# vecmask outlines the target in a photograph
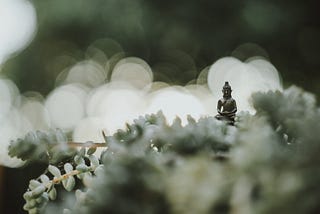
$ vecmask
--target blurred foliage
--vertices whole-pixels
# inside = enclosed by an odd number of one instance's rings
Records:
[[[252,56],[261,55],[267,57],[278,69],[287,85],[294,83],[318,94],[320,90],[318,82],[319,78],[320,61],[319,54],[320,46],[319,37],[320,33],[318,13],[317,9],[319,5],[317,1],[299,1],[281,2],[273,0],[254,1],[250,0],[240,1],[232,0],[227,2],[201,0],[196,2],[192,1],[99,0],[89,1],[82,0],[54,1],[32,0],[38,14],[38,31],[34,40],[23,52],[6,63],[3,69],[6,74],[13,78],[22,91],[33,90],[46,94],[54,88],[54,82],[59,72],[80,60],[90,57],[90,48],[94,47],[102,50],[108,58],[119,52],[123,52],[127,55],[140,57],[150,63],[154,71],[156,80],[163,80],[167,82],[178,84],[184,84],[194,79],[201,70],[223,56],[232,55],[240,59],[246,59]]]
[[[94,155],[95,151],[82,149],[68,161],[48,166],[48,170],[37,179],[31,180],[27,191],[24,196],[26,200],[25,209],[32,213],[56,213],[57,211],[65,213],[190,213],[294,213],[319,213],[320,192],[318,186],[320,179],[319,165],[320,161],[318,153],[320,147],[318,133],[319,129],[320,111],[316,104],[314,95],[293,86],[282,92],[255,93],[252,102],[258,112],[253,116],[245,113],[238,115],[235,126],[230,126],[211,117],[201,119],[197,121],[189,117],[187,126],[182,126],[179,117],[169,126],[161,112],[136,119],[133,124],[128,124],[126,130],[120,130],[112,136],[105,137],[108,147],[104,152],[100,160]],[[57,193],[56,189],[59,184],[72,193],[64,194],[62,190]],[[60,197],[60,201],[55,201],[56,197]],[[54,197],[50,196],[54,189]],[[33,144],[29,140],[26,144]]]
[[[56,164],[67,158],[73,157],[76,153],[76,149],[71,147],[67,145],[67,135],[58,129],[54,130],[48,132],[42,131],[29,132],[23,139],[20,138],[14,141],[12,141],[9,147],[9,155],[14,156],[26,161],[30,162],[34,161],[47,163],[50,164]]]

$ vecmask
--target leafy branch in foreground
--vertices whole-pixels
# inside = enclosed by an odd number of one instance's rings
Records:
[[[24,138],[20,138],[14,141],[11,141],[9,148],[9,154],[10,156],[19,158],[28,162],[37,161],[52,163],[58,163],[64,159],[72,156],[76,154],[76,149],[68,146],[67,143],[67,137],[65,133],[59,129],[48,131],[39,131],[29,132]]]
[[[34,179],[29,182],[29,187],[27,191],[23,196],[26,201],[26,203],[23,208],[30,213],[38,213],[44,210],[49,200],[55,200],[57,197],[57,185],[62,185],[64,189],[70,192],[75,188],[76,184],[76,180],[80,180],[85,186],[93,175],[97,173],[102,167],[97,157],[93,155],[94,151],[90,150],[85,152],[86,148],[82,148],[77,155],[74,156],[74,160],[70,163],[68,162],[64,164],[62,169],[59,168],[53,165],[48,165],[48,172],[41,175],[38,179]],[[89,161],[90,165],[86,165],[86,160]]]
[[[107,143],[96,143],[89,141],[90,142],[81,143],[68,141],[67,135],[60,129],[45,131],[36,131],[27,133],[25,137],[12,141],[9,147],[9,156],[16,157],[28,162],[42,162],[52,164],[57,164],[63,161],[68,159],[72,159],[78,152],[78,148],[86,147],[90,150],[94,150],[99,147],[106,147]]]

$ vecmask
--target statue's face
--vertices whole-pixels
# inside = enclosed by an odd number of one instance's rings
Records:
[[[231,90],[229,89],[223,89],[222,92],[223,92],[223,96],[226,97],[230,97],[231,95]]]

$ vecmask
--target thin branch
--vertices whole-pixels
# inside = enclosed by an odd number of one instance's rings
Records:
[[[107,147],[107,143],[101,143],[87,142],[83,143],[79,142],[74,142],[71,141],[67,142],[68,146],[73,147],[81,147],[94,148],[103,147]]]
[[[61,181],[66,179],[70,177],[71,176],[77,175],[81,173],[84,173],[78,170],[74,170],[68,173],[64,174],[57,178],[55,178],[52,180],[52,184],[56,184],[61,182]]]

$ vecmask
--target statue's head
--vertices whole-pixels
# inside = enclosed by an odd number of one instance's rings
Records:
[[[226,98],[231,97],[231,93],[232,91],[231,87],[228,82],[225,82],[225,86],[224,84],[222,91],[223,93],[223,97],[228,97]]]

